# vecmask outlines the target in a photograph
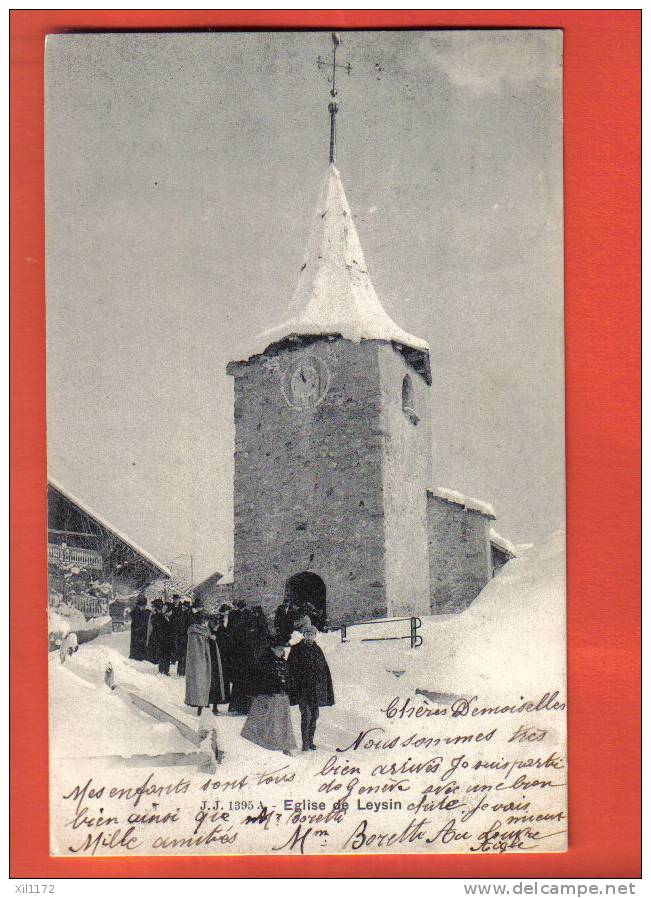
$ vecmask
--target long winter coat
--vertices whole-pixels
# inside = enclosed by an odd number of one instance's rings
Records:
[[[261,609],[258,611],[254,611],[253,623],[250,629],[248,638],[251,646],[252,660],[253,666],[257,665],[266,654],[270,644],[270,632],[268,622]]]
[[[224,679],[228,686],[230,695],[230,683],[232,682],[231,659],[231,640],[228,628],[221,623],[216,629],[213,629],[213,634],[216,638],[216,643],[219,650],[222,664]]]
[[[332,680],[330,670],[322,650],[315,642],[311,643],[302,640],[291,648],[288,660],[290,704],[295,705],[301,701],[305,701],[316,704],[320,707],[335,705]]]
[[[211,681],[210,630],[208,624],[204,623],[192,623],[188,630],[186,662],[186,687],[185,704],[194,707],[207,707],[210,702]]]
[[[175,649],[177,659],[185,658],[187,646],[187,633],[193,619],[190,609],[184,605],[178,605],[175,609],[172,615],[172,621],[174,633]]]
[[[296,610],[293,605],[283,603],[277,607],[274,617],[275,632],[288,640],[293,630],[293,623],[296,616]]]
[[[248,713],[252,702],[251,679],[254,664],[254,655],[252,637],[254,620],[250,609],[236,610],[231,613],[228,629],[230,644],[229,673],[232,683],[229,710],[235,713],[242,714]]]
[[[175,645],[173,624],[167,615],[159,611],[155,611],[151,617],[151,630],[148,645],[148,652],[149,660],[154,663],[158,663],[162,661],[172,661],[175,656]]]
[[[136,660],[147,660],[147,636],[150,611],[146,608],[141,606],[137,606],[132,609],[131,616],[130,651],[129,657]]]
[[[225,664],[220,649],[217,632],[216,630],[212,630],[212,637],[209,642],[209,647],[211,663],[211,686],[209,698],[211,705],[228,703],[230,699],[230,684],[227,677]]]

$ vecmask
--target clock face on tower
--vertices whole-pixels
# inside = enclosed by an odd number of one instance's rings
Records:
[[[326,397],[330,381],[330,375],[327,367],[321,358],[310,355],[302,355],[290,362],[285,370],[282,380],[282,389],[284,397],[291,407],[299,410],[315,407]]]

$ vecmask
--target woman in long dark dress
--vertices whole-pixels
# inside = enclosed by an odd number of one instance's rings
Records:
[[[256,693],[241,735],[248,740],[266,749],[280,751],[288,755],[297,747],[290,719],[288,688],[288,668],[284,656],[287,643],[281,636],[271,640],[272,644],[255,669],[251,687]]]

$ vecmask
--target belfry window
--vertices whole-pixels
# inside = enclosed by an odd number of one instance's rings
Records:
[[[412,424],[416,425],[420,419],[415,410],[415,402],[414,391],[412,381],[410,375],[405,375],[402,382],[402,410]]]

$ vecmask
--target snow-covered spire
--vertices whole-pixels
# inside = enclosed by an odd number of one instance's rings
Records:
[[[319,198],[312,225],[304,261],[287,319],[281,324],[259,335],[251,354],[263,352],[269,345],[294,336],[337,335],[355,342],[366,340],[385,340],[428,354],[428,343],[402,330],[385,312],[372,285],[353,218],[337,168],[330,164]]]

